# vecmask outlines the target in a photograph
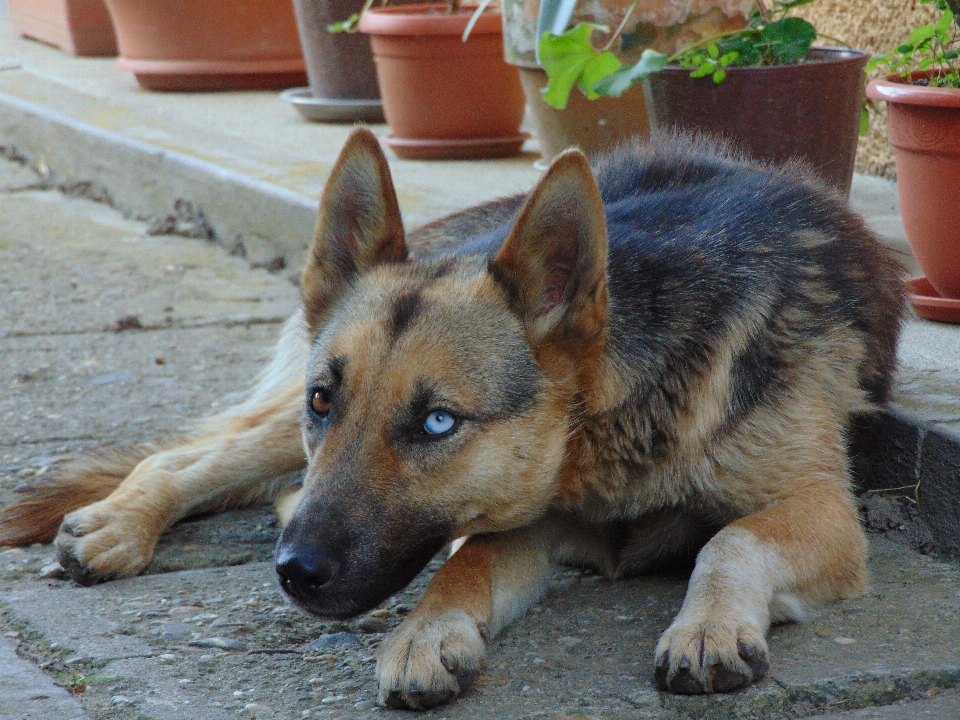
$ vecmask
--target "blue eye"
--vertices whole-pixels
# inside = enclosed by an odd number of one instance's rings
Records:
[[[424,422],[424,431],[429,435],[440,435],[448,432],[455,426],[456,418],[450,413],[445,411],[437,410],[428,414]]]

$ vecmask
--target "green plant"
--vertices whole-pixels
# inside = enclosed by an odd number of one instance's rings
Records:
[[[921,26],[912,31],[908,40],[893,51],[873,57],[867,67],[868,72],[879,67],[889,75],[896,75],[904,79],[919,71],[930,71],[930,76],[916,82],[933,87],[960,88],[960,50],[954,49],[960,38],[953,38],[950,31],[960,15],[960,0],[921,0],[922,3],[934,2],[941,15],[937,22]]]
[[[635,0],[617,30],[611,34],[609,28],[582,23],[560,34],[544,31],[538,43],[539,60],[549,79],[543,98],[558,110],[564,107],[575,84],[591,99],[602,95],[616,97],[669,64],[676,63],[691,70],[691,77],[710,77],[718,84],[725,79],[728,67],[770,65],[799,62],[806,56],[818,34],[808,21],[788,15],[789,11],[815,0],[777,0],[769,10],[762,0],[756,0],[757,7],[748,20],[746,27],[706,38],[670,56],[650,49],[644,50],[637,63],[625,67],[612,49],[618,41],[627,39],[623,32],[629,18],[640,0]],[[593,46],[591,36],[596,29],[611,35],[600,50]]]

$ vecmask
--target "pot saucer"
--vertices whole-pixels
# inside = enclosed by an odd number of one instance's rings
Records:
[[[917,315],[930,320],[949,323],[960,323],[960,299],[944,298],[937,292],[925,277],[917,277],[905,281],[907,296]]]
[[[510,157],[518,154],[524,142],[530,137],[529,133],[520,133],[513,136],[486,138],[456,139],[435,139],[401,138],[389,134],[385,139],[386,144],[402,159],[436,160],[471,159],[486,159]]]
[[[301,116],[310,121],[333,122],[356,122],[379,123],[385,122],[381,100],[367,99],[328,99],[315,97],[309,88],[293,88],[280,93],[280,97],[294,106]]]

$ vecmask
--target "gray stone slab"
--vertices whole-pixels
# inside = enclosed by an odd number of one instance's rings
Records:
[[[909,701],[896,703],[888,706],[868,708],[847,712],[841,712],[815,716],[820,720],[957,720],[960,716],[960,694],[955,690],[938,693],[930,693],[928,697],[914,698]]]
[[[511,717],[551,717],[543,714],[582,714],[603,718],[794,718],[836,710],[887,705],[960,684],[960,574],[956,565],[932,560],[882,539],[872,539],[871,588],[864,597],[830,606],[813,622],[775,627],[770,635],[771,677],[744,692],[714,697],[678,697],[656,692],[652,685],[652,651],[660,632],[667,626],[683,599],[683,579],[655,578],[611,582],[578,572],[564,571],[540,607],[508,628],[493,645],[481,681],[454,705],[436,710],[431,716],[469,720],[502,716],[503,708],[511,708]],[[293,717],[305,710],[337,709],[341,718],[366,718],[375,692],[372,658],[382,633],[363,633],[359,622],[323,622],[285,607],[268,562],[239,567],[197,570],[141,577],[81,589],[64,582],[42,583],[29,573],[6,576],[3,619],[31,629],[38,661],[80,656],[105,682],[91,684],[83,701],[98,708],[112,692],[131,698],[138,713],[151,718],[226,717],[255,702],[258,717]],[[385,627],[392,628],[404,616],[397,604],[413,606],[429,576],[428,571],[386,606]],[[308,643],[324,633],[353,632],[360,641],[312,658]],[[219,637],[239,641],[244,650],[193,646],[190,641]],[[196,625],[192,636],[163,639],[162,627],[173,623]]]
[[[18,657],[16,653],[16,642],[6,637],[0,637],[0,718],[12,720],[89,720],[76,697],[64,688],[54,683],[51,678],[32,664]]]

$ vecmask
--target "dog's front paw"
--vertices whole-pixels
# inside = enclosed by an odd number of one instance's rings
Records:
[[[91,585],[101,580],[135,576],[150,563],[161,529],[156,518],[145,517],[143,513],[119,506],[111,500],[104,500],[79,509],[66,515],[55,539],[60,564],[75,581],[83,585]]]
[[[655,680],[660,688],[679,694],[701,694],[715,692],[730,692],[747,686],[763,677],[769,668],[767,648],[763,630],[757,624],[734,617],[732,612],[728,618],[719,613],[704,613],[703,617],[691,620],[682,616],[677,618],[660,639],[655,654],[656,659]]]
[[[377,673],[379,684],[379,702],[383,705],[398,708],[425,709],[451,701],[465,689],[480,671],[489,635],[486,626],[480,626],[464,612],[451,610],[437,615],[412,615],[384,640],[378,652]]]

